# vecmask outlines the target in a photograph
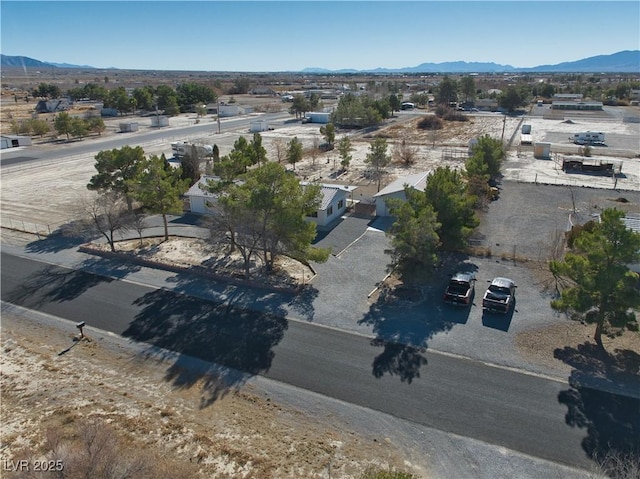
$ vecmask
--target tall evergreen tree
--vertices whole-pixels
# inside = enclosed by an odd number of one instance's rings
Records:
[[[155,154],[143,162],[136,177],[128,182],[129,186],[135,197],[149,213],[162,215],[164,227],[164,240],[168,240],[169,236],[167,214],[180,214],[183,210],[183,204],[181,197],[188,189],[188,181],[181,178],[182,173],[180,168],[175,169],[169,165],[163,155],[159,157]]]
[[[131,211],[133,198],[130,188],[130,181],[136,177],[145,160],[143,147],[135,147],[125,146],[119,149],[105,150],[99,152],[96,156],[95,168],[97,172],[90,180],[87,186],[88,190],[103,192],[111,191],[123,196],[127,203],[129,211]]]
[[[424,192],[407,187],[405,191],[406,201],[396,198],[387,199],[387,205],[391,213],[396,219],[387,234],[392,237],[391,242],[392,249],[388,252],[392,255],[393,262],[407,271],[431,270],[437,261],[437,249],[439,245],[439,238],[437,232],[440,227],[433,209],[429,203]]]
[[[570,318],[596,325],[594,340],[599,347],[603,349],[602,336],[607,327],[638,329],[638,323],[634,309],[640,308],[640,291],[638,287],[639,274],[631,272],[628,265],[640,261],[640,234],[632,231],[626,227],[622,220],[624,213],[616,209],[604,209],[601,215],[601,222],[588,229],[582,229],[573,243],[573,248],[562,261],[550,261],[550,270],[557,277],[565,278],[571,280],[571,285],[561,291],[560,297],[550,303],[554,309],[570,313]]]
[[[443,248],[453,250],[465,246],[466,241],[478,224],[473,208],[474,200],[467,194],[466,185],[460,172],[447,166],[437,168],[428,176],[425,194],[428,202],[436,213],[437,219],[441,226],[438,232],[440,241]]]

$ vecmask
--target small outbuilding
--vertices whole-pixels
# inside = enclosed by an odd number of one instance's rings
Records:
[[[414,174],[398,178],[374,195],[377,216],[390,216],[389,209],[386,202],[389,198],[398,198],[406,201],[405,189],[405,185],[419,191],[424,191],[427,183],[427,179],[430,173],[431,172],[421,172]]]
[[[169,118],[166,116],[162,115],[159,115],[150,117],[151,119],[151,126],[154,127],[160,127],[169,126]]]
[[[30,137],[26,136],[14,135],[2,135],[0,138],[0,149],[15,148],[15,147],[30,146],[32,145],[32,141]]]
[[[543,142],[539,142],[534,144],[534,158],[541,159],[550,159],[551,155],[551,143]]]
[[[190,208],[190,212],[198,214],[215,214],[215,205],[217,202],[218,194],[208,191],[207,188],[209,182],[216,182],[220,180],[220,178],[216,176],[204,175],[185,193],[185,197],[189,199]]]
[[[308,120],[309,123],[313,123],[326,124],[330,122],[330,118],[331,112],[308,112],[305,116]]]
[[[183,195],[189,200],[189,210],[193,213],[207,215],[215,215],[218,199],[220,195],[219,193],[214,193],[208,190],[208,186],[213,183],[219,182],[221,178],[217,176],[209,175],[202,175],[198,181]],[[244,183],[242,180],[234,180],[235,184],[240,185]]]
[[[218,113],[220,117],[228,117],[237,116],[245,113],[244,109],[237,105],[222,104],[222,102],[219,107]]]
[[[120,131],[121,133],[128,132],[133,132],[138,131],[139,126],[137,122],[125,122],[119,124]]]
[[[267,122],[263,120],[258,120],[254,121],[250,121],[250,132],[253,133],[267,131],[269,127],[268,126]]]

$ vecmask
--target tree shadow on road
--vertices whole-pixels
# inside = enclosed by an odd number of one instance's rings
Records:
[[[173,283],[172,290],[178,292],[212,301],[226,302],[240,308],[261,313],[267,313],[285,317],[288,313],[286,305],[299,301],[305,305],[299,304],[300,308],[306,308],[309,314],[313,317],[312,304],[308,304],[303,300],[313,297],[315,289],[305,295],[303,290],[300,300],[294,293],[274,291],[270,289],[232,284],[186,272],[177,274],[167,279],[168,283]]]
[[[59,267],[60,266],[48,265],[31,275],[15,289],[2,292],[3,300],[28,308],[37,308],[49,303],[70,301],[80,296],[88,290],[99,284],[113,281],[111,277]],[[124,269],[127,265],[121,265]]]
[[[213,302],[165,290],[156,290],[136,300],[135,305],[142,308],[123,335],[133,340],[148,343],[154,346],[146,353],[150,356],[173,361],[164,378],[178,388],[188,388],[198,384],[202,385],[201,407],[206,407],[232,389],[237,389],[250,377],[268,370],[274,357],[272,348],[281,341],[288,324],[284,317],[245,308],[244,292],[239,292],[233,297],[228,297],[226,302]]]
[[[87,227],[80,222],[71,222],[61,226],[49,234],[35,241],[28,243],[25,248],[28,253],[54,253],[70,249],[74,249],[83,244],[97,238],[97,236],[91,234],[87,231]]]
[[[463,325],[468,321],[469,307],[456,307],[443,304],[442,295],[445,287],[451,275],[449,271],[476,271],[477,266],[465,262],[465,258],[460,257],[447,263],[429,282],[418,285],[403,285],[392,289],[391,293],[383,290],[376,301],[359,323],[371,326],[376,338],[372,340],[372,345],[385,348],[373,361],[373,373],[378,379],[386,374],[398,376],[402,382],[410,383],[416,378],[420,378],[420,367],[427,365],[426,351],[428,347],[428,341],[437,334],[447,332],[457,325]]]
[[[561,360],[574,368],[569,377],[570,389],[559,393],[558,401],[568,407],[565,419],[568,425],[586,430],[587,435],[582,442],[582,446],[588,457],[594,460],[608,476],[613,478],[634,477],[627,474],[631,468],[640,473],[640,355],[630,350],[618,350],[610,354],[599,349],[594,343],[584,343],[575,348],[571,347],[559,348],[554,351],[554,357]]]
[[[315,309],[314,306],[314,301],[318,298],[319,292],[316,288],[311,285],[307,285],[296,295],[289,301],[288,305],[295,316],[299,318],[310,322],[313,321]]]

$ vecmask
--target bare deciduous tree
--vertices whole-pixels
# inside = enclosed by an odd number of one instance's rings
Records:
[[[130,217],[126,202],[122,196],[114,192],[106,192],[98,195],[91,201],[86,201],[83,206],[84,214],[87,219],[86,224],[88,229],[92,229],[101,235],[105,237],[112,251],[115,251],[115,233],[126,230],[129,226],[128,221]]]
[[[319,150],[319,139],[316,137],[314,137],[311,149],[309,151],[309,156],[311,157],[312,161],[312,165],[315,166],[315,163],[320,151]]]
[[[282,163],[282,162],[286,157],[287,149],[287,145],[285,141],[281,138],[277,138],[273,140],[272,144],[275,150],[276,159],[278,163]]]
[[[406,166],[409,166],[415,163],[417,159],[418,147],[408,144],[404,138],[401,143],[396,143],[392,154],[395,161],[402,163]]]

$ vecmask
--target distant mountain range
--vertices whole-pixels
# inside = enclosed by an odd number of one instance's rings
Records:
[[[614,73],[640,73],[640,49],[632,51],[623,51],[608,55],[599,55],[571,62],[565,62],[553,65],[543,65],[527,68],[504,65],[488,62],[469,62],[461,61],[438,63],[425,63],[412,67],[406,67],[397,69],[379,68],[364,70],[349,69],[333,70],[314,67],[304,68],[300,73],[317,74],[382,73],[498,73],[520,72],[557,73],[561,72],[572,73],[597,73],[601,72]],[[0,66],[5,67],[40,68],[53,68],[95,69],[92,66],[45,62],[22,56],[8,56],[0,53]]]
[[[85,65],[76,65],[64,63],[59,63],[45,62],[27,57],[23,56],[11,56],[0,54],[0,66],[5,67],[16,67],[39,68],[49,68],[53,67],[62,68],[75,68],[73,69],[82,68],[92,69],[96,67]]]
[[[542,72],[593,73],[603,72],[612,73],[640,73],[640,50],[623,51],[608,55],[601,55],[570,62],[565,62],[554,65],[543,65],[525,68],[493,63],[471,62],[462,61],[438,63],[423,63],[414,67],[407,67],[396,69],[378,68],[367,70],[356,70],[352,69],[332,70],[317,68],[306,68],[301,72],[306,73],[344,74],[351,73],[483,73],[522,72]]]

